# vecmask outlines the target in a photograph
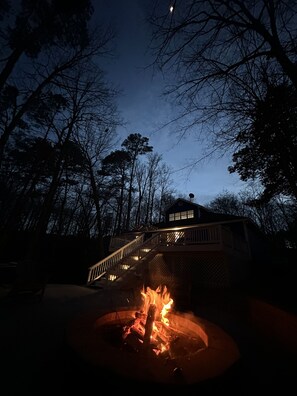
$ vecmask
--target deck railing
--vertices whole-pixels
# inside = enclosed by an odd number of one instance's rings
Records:
[[[160,245],[166,246],[193,245],[220,245],[221,249],[226,248],[240,253],[247,254],[248,250],[247,242],[245,241],[243,237],[237,235],[227,228],[221,225],[211,225],[209,226],[205,226],[173,231],[160,232]]]
[[[168,231],[160,233],[160,245],[169,245],[174,244],[172,245],[208,244],[215,244],[220,243],[222,239],[221,236],[221,226],[209,226],[203,227],[192,228],[175,231]]]
[[[235,251],[239,254],[247,254],[247,244],[242,238],[235,235],[229,229],[219,225],[210,225],[208,226],[199,226],[190,228],[186,228],[178,230],[153,232],[150,238],[145,241],[145,234],[138,235],[135,239],[120,248],[102,260],[90,267],[88,277],[87,284],[90,284],[105,275],[108,271],[114,275],[115,280],[119,278],[119,273],[124,267],[131,268],[131,263],[125,266],[124,259],[141,260],[150,251],[156,252],[159,247],[164,246],[201,245],[217,245],[219,249],[227,248]],[[113,274],[115,270],[116,274]]]

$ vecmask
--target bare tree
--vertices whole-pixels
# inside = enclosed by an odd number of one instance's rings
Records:
[[[263,90],[262,83],[263,79],[273,80],[288,79],[297,89],[297,3],[289,0],[252,0],[248,1],[210,0],[176,0],[170,10],[162,0],[156,0],[149,19],[153,27],[152,47],[155,55],[155,64],[162,68],[169,79],[168,88],[165,93],[174,99],[180,106],[180,112],[174,121],[181,121],[178,126],[181,133],[185,133],[193,127],[197,133],[201,127],[203,133],[213,137],[209,151],[225,149],[235,143],[238,127],[248,122],[245,110],[255,98],[261,96]]]
[[[69,11],[67,5],[63,8],[55,2],[40,2],[36,10],[33,3],[28,1],[22,2],[24,8],[16,18],[14,27],[7,27],[7,32],[2,39],[6,50],[0,63],[0,166],[4,158],[5,149],[17,131],[24,133],[25,128],[32,122],[32,113],[44,95],[48,95],[50,90],[60,84],[70,70],[96,56],[109,55],[112,41],[114,37],[113,33],[109,28],[97,27],[92,30],[87,23],[92,7],[89,9],[90,4],[89,0],[80,0],[75,8],[72,4]],[[47,6],[54,9],[50,10],[57,13],[56,18],[56,25],[50,18],[47,25],[44,20],[50,17],[51,12],[47,16]],[[84,14],[82,7],[87,7]],[[46,29],[53,29],[49,34]],[[75,9],[76,15],[71,15]]]
[[[44,198],[34,231],[35,237],[32,242],[31,251],[33,252],[37,247],[39,238],[46,233],[51,216],[55,199],[59,191],[60,184],[66,180],[68,168],[79,175],[87,171],[89,184],[96,210],[96,225],[100,236],[101,224],[98,190],[96,185],[94,164],[90,158],[94,154],[95,145],[93,149],[93,154],[89,146],[90,139],[97,140],[97,155],[99,155],[98,146],[101,150],[102,156],[112,142],[112,134],[108,133],[107,125],[113,121],[111,132],[116,124],[116,108],[113,103],[115,93],[105,85],[102,75],[95,69],[91,68],[90,60],[72,69],[68,74],[63,76],[56,88],[62,92],[67,102],[67,107],[52,124],[51,139],[56,148],[56,154],[52,173],[49,179],[47,192]],[[100,133],[100,126],[105,133]],[[86,153],[88,148],[90,152]]]
[[[126,227],[127,231],[130,227],[130,219],[132,207],[132,200],[133,186],[135,182],[135,172],[137,161],[139,156],[144,155],[153,151],[153,147],[148,145],[149,138],[145,137],[138,133],[132,133],[123,141],[122,145],[125,149],[129,155],[130,159],[129,170],[130,168],[129,176],[128,199],[127,206]]]
[[[160,154],[154,153],[150,153],[148,156],[148,165],[147,163],[148,171],[148,184],[146,194],[146,199],[145,220],[145,224],[151,224],[153,220],[154,210],[154,206],[156,197],[156,193],[158,188],[158,179],[162,157]]]
[[[104,181],[104,187],[106,190],[107,199],[115,214],[114,218],[114,233],[118,234],[125,228],[124,221],[124,209],[127,196],[126,194],[129,177],[130,155],[126,150],[114,150],[102,160],[102,168],[100,172],[105,178]]]
[[[162,156],[156,153],[149,153],[147,157],[147,163],[137,163],[135,173],[137,184],[137,193],[135,197],[135,213],[134,220],[135,226],[144,225],[148,225],[152,223],[154,214],[156,199],[156,193],[159,187],[159,181],[158,179],[160,171]]]
[[[281,196],[275,197],[269,202],[265,202],[258,199],[259,194],[258,187],[250,185],[250,188],[237,194],[225,190],[206,205],[208,208],[218,213],[228,214],[250,218],[267,236],[274,238],[279,232],[288,230],[291,223],[296,215],[296,206],[292,200],[285,199]]]
[[[153,222],[160,223],[165,219],[165,210],[175,201],[176,197],[175,198],[176,191],[172,186],[174,185],[173,181],[171,177],[171,169],[165,163],[161,163],[159,169],[158,173],[155,181],[158,187],[157,194],[154,204],[154,208],[155,212],[154,215]]]
[[[76,129],[75,139],[79,144],[84,157],[83,167],[85,178],[85,195],[87,192],[91,198],[87,201],[89,207],[94,208],[94,215],[95,221],[93,233],[98,240],[100,257],[104,257],[103,237],[104,232],[103,228],[104,220],[104,214],[107,215],[106,210],[107,205],[104,193],[105,188],[104,183],[104,178],[100,173],[103,158],[112,148],[116,141],[116,133],[115,128],[119,121],[116,110],[110,100],[100,101],[96,105],[92,94],[92,101],[96,111],[102,113],[101,116],[95,115],[88,121],[83,130],[81,126]],[[110,128],[106,127],[109,122]]]
[[[93,7],[91,1],[87,0],[78,0],[75,5],[70,2],[64,0],[56,1],[45,1],[43,0],[36,2],[28,0],[24,0],[19,2],[4,2],[1,6],[0,12],[6,12],[7,18],[1,22],[1,33],[2,54],[0,74],[0,93],[22,56],[24,55],[29,59],[37,58],[44,49],[62,46],[83,48],[88,42],[88,31],[87,24],[93,12]]]
[[[240,196],[235,194],[228,191],[223,191],[206,206],[214,212],[238,216],[247,216],[247,210],[244,203],[241,199]]]
[[[138,197],[137,199],[137,203],[135,213],[135,217],[134,224],[135,222],[135,227],[137,227],[141,226],[142,221],[143,207],[143,202],[145,198],[146,194],[147,187],[149,175],[148,174],[148,170],[147,166],[143,163],[138,163],[135,173],[136,183],[137,187],[136,188]]]

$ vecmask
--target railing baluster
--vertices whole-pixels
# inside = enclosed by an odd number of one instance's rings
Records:
[[[125,269],[121,267],[123,261],[134,253],[136,257],[137,255],[139,260],[143,259],[148,253],[142,250],[146,248],[151,250],[155,250],[157,246],[164,245],[162,246],[175,245],[187,245],[194,244],[198,245],[205,244],[219,244],[222,246],[232,247],[231,240],[231,231],[219,225],[212,225],[208,226],[199,226],[196,228],[190,228],[177,231],[162,231],[154,233],[153,236],[144,242],[144,233],[107,257],[90,267],[87,284],[91,283],[98,279],[112,269],[115,271],[115,278],[118,278]],[[240,238],[235,238],[234,246],[244,252],[246,248],[246,244],[242,242]]]
[[[143,243],[144,237],[144,233],[142,235],[128,243],[127,245],[123,246],[120,250],[113,253],[100,261],[89,268],[89,272],[87,284],[91,283],[105,274],[107,270],[114,266],[117,263],[127,256],[140,245]]]

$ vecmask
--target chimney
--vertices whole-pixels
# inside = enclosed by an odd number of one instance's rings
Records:
[[[194,198],[194,194],[192,193],[190,193],[189,196],[191,202],[192,202]]]

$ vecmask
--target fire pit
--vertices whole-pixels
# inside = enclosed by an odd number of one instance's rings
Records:
[[[172,384],[192,384],[221,375],[239,358],[239,351],[232,338],[217,326],[205,320],[188,313],[170,312],[173,301],[165,287],[159,287],[155,291],[147,288],[146,292],[142,292],[144,300],[142,307],[134,308],[129,307],[106,313],[96,317],[92,316],[80,318],[72,325],[69,339],[72,346],[82,358],[93,366],[98,368],[98,374],[102,368],[108,369],[124,378],[130,379],[147,383]]]

